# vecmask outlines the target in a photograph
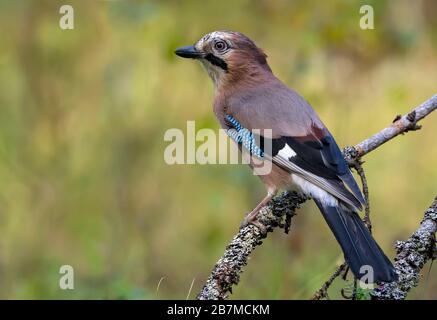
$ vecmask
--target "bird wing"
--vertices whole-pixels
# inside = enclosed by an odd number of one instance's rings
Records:
[[[346,203],[360,210],[365,203],[364,198],[338,146],[333,137],[312,108],[301,96],[281,83],[276,83],[259,87],[254,91],[249,90],[239,95],[228,98],[228,104],[227,113],[233,117],[245,128],[249,130],[260,130],[261,140],[261,146],[266,156],[274,163],[290,172],[297,174],[306,180],[321,188]],[[272,136],[268,137],[262,133],[267,129],[271,129]]]

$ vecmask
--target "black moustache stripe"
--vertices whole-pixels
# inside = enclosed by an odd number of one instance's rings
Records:
[[[228,69],[227,63],[223,60],[222,59],[217,57],[212,54],[207,54],[204,58],[212,64],[219,67],[225,71],[229,70]]]

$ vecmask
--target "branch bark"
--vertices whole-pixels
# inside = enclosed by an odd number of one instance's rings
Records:
[[[229,293],[232,293],[232,286],[237,285],[239,281],[239,277],[242,272],[242,268],[246,265],[250,255],[256,247],[262,244],[262,239],[266,237],[255,225],[248,225],[240,230],[227,247],[223,256],[219,259],[205,285],[200,293],[196,298],[200,300],[222,300],[227,298]],[[285,192],[280,196],[275,198],[266,206],[261,209],[257,219],[267,227],[267,232],[271,232],[277,227],[281,227],[288,231],[291,219],[295,214],[296,209],[307,199],[294,192]]]
[[[425,117],[437,108],[437,93],[435,95],[414,109],[409,113],[403,116],[397,115],[392,124],[369,138],[361,142],[354,147],[356,151],[355,157],[358,158],[372,151],[393,138],[406,132],[418,130],[422,127],[416,123]]]
[[[425,213],[424,217],[419,227],[411,236],[407,241],[398,241],[396,244],[397,254],[395,260],[394,266],[399,277],[398,281],[391,283],[385,283],[376,288],[372,294],[372,299],[383,300],[391,299],[396,300],[401,300],[405,299],[409,291],[414,287],[418,285],[420,278],[420,272],[428,260],[437,258],[437,251],[435,235],[437,231],[437,196],[433,203]]]
[[[256,247],[262,244],[262,239],[267,236],[261,233],[259,229],[251,224],[241,229],[226,248],[223,255],[216,264],[201,291],[196,298],[202,300],[219,300],[226,299],[232,291],[232,286],[238,284],[243,267],[247,264],[248,259],[250,255]],[[361,157],[372,151],[398,135],[413,130],[417,130],[421,127],[416,123],[425,117],[437,108],[437,94],[423,103],[408,114],[403,116],[397,116],[391,125],[353,147],[347,147],[342,151],[346,160],[352,166],[359,162]],[[259,214],[259,221],[267,227],[267,231],[271,232],[277,227],[284,228],[287,233],[291,224],[291,219],[296,213],[301,204],[308,199],[294,192],[285,192],[272,200],[268,205],[262,208]],[[422,267],[414,269],[416,276]],[[388,293],[381,293],[381,297],[388,297]],[[397,269],[402,272],[408,271],[405,269]],[[375,291],[375,297],[378,296],[378,291]],[[405,293],[409,290],[400,291]],[[387,289],[389,293],[391,289]],[[401,276],[399,280],[403,279]]]

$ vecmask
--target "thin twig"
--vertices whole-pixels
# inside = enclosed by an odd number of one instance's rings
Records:
[[[357,298],[357,288],[358,282],[357,278],[354,278],[353,290],[352,299],[352,300],[356,300]]]
[[[189,290],[187,294],[186,300],[188,300],[192,290],[195,280],[195,278],[193,278],[193,279],[190,286]]]
[[[421,126],[416,123],[425,117],[437,108],[437,93],[435,95],[407,114],[400,117],[396,117],[394,122],[389,126],[355,146],[357,153],[356,158],[359,158],[375,149],[400,134],[410,131],[420,130]]]
[[[371,234],[372,231],[372,224],[370,218],[370,205],[369,190],[365,173],[363,168],[362,165],[364,162],[359,159],[357,159],[354,163],[354,167],[359,175],[361,180],[364,197],[366,201],[365,210],[365,215],[363,220],[367,228],[368,228]]]
[[[330,277],[314,295],[313,294],[312,300],[320,300],[326,298],[328,298],[328,293],[327,291],[328,289],[336,278],[344,271],[345,271],[347,267],[347,263],[345,262],[339,266],[336,270]]]

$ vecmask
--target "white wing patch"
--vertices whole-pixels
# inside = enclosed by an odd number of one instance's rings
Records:
[[[338,204],[338,200],[333,196],[326,191],[306,180],[295,174],[291,174],[293,182],[303,193],[309,195],[314,198],[320,200],[321,202],[330,206],[337,206]]]
[[[288,160],[288,159],[297,155],[295,151],[287,144],[285,144],[285,145],[280,151],[279,149],[278,155]]]
[[[272,162],[293,173],[294,173],[293,178],[298,175],[299,176],[298,181],[300,177],[301,178],[309,182],[314,186],[334,197],[334,199],[337,198],[341,200],[352,207],[360,210],[348,197],[339,190],[338,190],[325,179],[322,178],[302,169],[294,163],[278,155],[277,155],[272,158]],[[312,190],[315,196],[322,195],[316,190]],[[311,195],[310,189],[306,188]],[[266,155],[267,160],[269,155]]]

